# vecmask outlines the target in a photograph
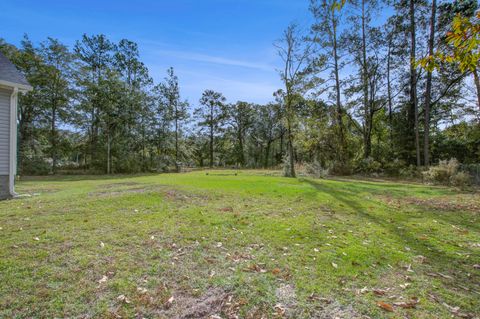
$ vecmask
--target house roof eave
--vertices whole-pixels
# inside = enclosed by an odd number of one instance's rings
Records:
[[[23,91],[24,92],[33,90],[33,88],[32,86],[23,84],[10,82],[11,81],[0,80],[0,86],[19,89],[19,91]]]

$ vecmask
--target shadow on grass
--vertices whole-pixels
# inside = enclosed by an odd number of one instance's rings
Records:
[[[452,190],[446,187],[434,186],[428,186],[420,184],[401,183],[397,182],[364,180],[336,179],[330,180],[338,183],[339,188],[347,190],[356,193],[361,192],[365,192],[377,194],[386,194],[404,197],[411,196],[414,190],[417,194],[426,195],[450,195],[455,193]]]
[[[436,246],[431,244],[429,241],[421,240],[417,237],[422,234],[415,234],[415,230],[410,229],[406,223],[394,222],[389,221],[391,216],[380,213],[377,214],[368,212],[361,203],[365,199],[356,197],[353,187],[347,187],[346,190],[341,187],[335,188],[328,184],[305,179],[303,182],[307,183],[313,187],[318,191],[329,194],[332,198],[342,204],[347,206],[355,213],[363,219],[378,225],[387,231],[390,235],[409,246],[412,251],[416,255],[422,255],[427,257],[430,261],[429,266],[440,272],[447,270],[456,270],[460,266],[465,267],[462,257],[440,251]],[[380,204],[373,201],[367,201],[369,208],[377,206]],[[356,192],[368,191],[368,187],[362,186]],[[438,220],[442,217],[438,215]]]

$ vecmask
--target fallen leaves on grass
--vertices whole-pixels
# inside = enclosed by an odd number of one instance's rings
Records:
[[[283,316],[285,314],[286,310],[285,306],[284,306],[281,304],[277,304],[274,306],[275,314],[278,316]]]
[[[148,291],[146,288],[138,287],[137,288],[137,292],[140,294],[146,294]]]
[[[461,318],[469,319],[474,318],[474,314],[470,313],[468,313],[460,312],[460,307],[456,306],[451,306],[443,302],[442,305],[446,307],[451,313]]]
[[[252,272],[265,273],[268,271],[260,266],[261,265],[256,264],[252,264],[245,268],[244,267],[244,271],[248,272]]]
[[[438,272],[439,273],[427,273],[428,276],[435,277],[441,277],[445,279],[452,279],[454,278],[448,275],[446,275],[442,273]]]
[[[415,297],[412,297],[410,301],[406,302],[397,302],[393,304],[394,306],[408,309],[413,308],[415,308],[418,303],[419,303],[419,299]]]
[[[322,302],[327,304],[331,304],[333,302],[332,300],[327,298],[321,297],[313,293],[307,298],[312,301],[317,301]]]
[[[275,276],[280,274],[281,272],[282,271],[278,268],[274,268],[272,271],[272,274],[275,275]]]
[[[426,257],[422,255],[417,255],[419,256],[415,256],[413,259],[414,261],[418,263],[423,264],[427,262],[427,258]]]
[[[410,283],[406,283],[404,284],[400,284],[399,286],[403,289],[407,289],[411,284]]]
[[[380,296],[382,296],[386,294],[387,292],[387,290],[379,289],[372,289],[372,291],[375,295]]]
[[[117,300],[121,302],[126,304],[130,304],[130,301],[125,295],[121,294],[123,295],[119,295],[117,298]]]
[[[99,280],[98,281],[99,284],[102,284],[107,282],[108,281],[108,277],[106,275],[102,275],[104,276]]]
[[[374,288],[370,289],[367,287],[365,287],[355,291],[357,295],[364,294],[370,292],[377,296],[385,296],[390,289],[389,288],[383,289]]]
[[[255,259],[255,256],[252,255],[247,253],[237,253],[237,252],[233,254],[233,255],[229,253],[226,254],[227,258],[236,263],[238,263],[244,260],[251,260]]]
[[[381,308],[386,311],[390,312],[394,312],[393,306],[389,304],[382,301],[378,301],[377,304],[377,306]]]

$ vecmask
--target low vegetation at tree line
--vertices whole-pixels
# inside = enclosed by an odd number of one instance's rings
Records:
[[[275,45],[283,65],[279,71],[284,86],[273,94],[272,102],[262,105],[246,102],[229,103],[220,91],[206,90],[196,105],[181,98],[179,80],[171,67],[162,83],[155,84],[140,57],[138,44],[126,39],[114,43],[102,35],[84,35],[71,49],[51,37],[37,45],[26,37],[19,48],[0,40],[0,48],[27,77],[34,90],[21,96],[19,106],[19,175],[59,173],[137,173],[206,166],[257,168],[285,167],[285,176],[296,176],[295,166],[299,164],[315,170],[314,175],[363,173],[422,177],[421,170],[416,169],[456,157],[461,171],[477,172],[480,153],[480,81],[478,76],[479,32],[477,1],[419,2],[412,0],[387,3],[365,0],[353,2],[330,0],[313,0],[309,2],[314,24],[304,33],[295,25],[290,25]],[[383,25],[372,19],[378,10],[393,12]]]
[[[480,286],[480,197],[474,193],[461,193],[442,187],[356,180],[296,179],[281,177],[278,171],[235,171],[214,170],[175,174],[120,176],[75,176],[31,178],[20,183],[17,190],[30,196],[0,203],[0,318],[50,318],[57,317],[126,318],[337,318],[478,318]]]

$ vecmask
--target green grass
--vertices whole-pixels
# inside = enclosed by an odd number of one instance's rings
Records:
[[[176,318],[204,318],[216,314],[222,317],[265,318],[283,316],[295,318],[355,318],[364,315],[374,318],[424,318],[477,317],[480,312],[480,271],[473,266],[480,264],[480,197],[478,193],[461,193],[444,188],[399,183],[346,180],[286,179],[266,171],[210,171],[179,174],[101,177],[56,177],[28,179],[17,184],[17,192],[33,195],[0,203],[0,318]],[[385,311],[376,304],[380,301],[387,303],[409,302],[413,298],[419,298],[415,308],[393,307],[394,312]],[[118,299],[121,294],[128,298],[128,303]]]

